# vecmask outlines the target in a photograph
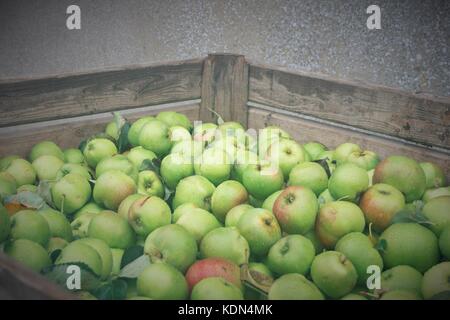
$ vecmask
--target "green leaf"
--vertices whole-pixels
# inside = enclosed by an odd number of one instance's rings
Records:
[[[39,210],[40,209],[47,207],[46,201],[39,195],[36,193],[28,191],[22,191],[17,194],[8,196],[4,198],[4,202],[5,204],[10,203],[18,203],[28,208]]]
[[[121,269],[136,259],[144,254],[144,248],[141,246],[137,245],[127,248],[124,252],[121,262]]]
[[[375,247],[375,249],[376,249],[381,252],[385,252],[387,248],[388,244],[386,240],[384,239],[380,239]]]
[[[52,251],[50,255],[50,258],[53,263],[54,263],[59,256],[62,250],[60,249],[55,249],[57,250]]]
[[[81,275],[80,274],[81,289],[79,290],[89,291],[93,290],[97,288],[101,285],[101,281],[97,275],[85,264],[80,262],[70,263],[59,264],[53,265],[43,269],[42,273],[50,280],[67,289],[67,280],[72,274],[67,272],[67,267],[75,265],[80,267]]]
[[[82,140],[79,145],[78,148],[82,153],[83,153],[88,141],[87,140],[89,139],[84,139],[86,140]]]
[[[248,264],[242,265],[240,270],[241,272],[241,280],[244,284],[246,286],[257,291],[267,297],[267,295],[273,282],[272,278],[264,274],[248,268]]]
[[[113,112],[114,118],[115,123],[118,130],[119,131],[125,125],[126,121],[126,119],[119,113],[121,112]]]
[[[176,191],[169,189],[167,186],[163,186],[165,187],[165,193],[164,200],[169,203],[171,203],[172,197],[173,199],[174,193]]]
[[[92,293],[97,299],[102,300],[122,300],[126,299],[127,293],[127,284],[124,280],[120,279],[115,279],[111,281],[94,290]]]
[[[427,217],[423,215],[421,211],[417,211],[417,206],[415,209],[407,208],[401,210],[395,214],[391,220],[390,224],[401,223],[408,223],[412,222],[420,224],[430,225],[434,225],[433,224]]]
[[[48,205],[52,206],[53,204],[51,192],[51,184],[48,182],[50,181],[43,180],[39,182],[37,189],[37,193]]]
[[[450,290],[446,290],[448,291],[443,291],[438,293],[434,295],[429,299],[434,300],[450,300]]]
[[[322,166],[322,167],[325,171],[329,179],[331,176],[331,171],[328,162],[327,158],[323,158],[325,159],[319,159],[312,162],[315,162]]]
[[[160,171],[159,166],[160,168],[160,163],[159,159],[155,158],[151,159],[147,159],[143,160],[139,168],[139,172],[147,170],[154,171],[159,177],[160,175]]]
[[[126,151],[129,146],[128,136],[128,132],[131,126],[130,123],[126,122],[121,128],[119,132],[119,136],[117,142],[117,146],[119,153]]]
[[[124,266],[121,270],[119,274],[120,279],[121,278],[137,278],[147,266],[151,264],[149,256],[145,254],[144,254],[139,257],[130,263]]]

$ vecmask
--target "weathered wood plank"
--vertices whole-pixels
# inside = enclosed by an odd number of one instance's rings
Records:
[[[226,121],[238,121],[245,125],[247,121],[247,111],[246,104],[248,97],[248,65],[245,60],[245,57],[241,55],[225,54],[211,54],[204,62],[202,82],[202,100],[200,114],[201,120],[207,122],[215,122],[217,117],[210,109],[218,113]]]
[[[36,273],[17,262],[7,257],[4,253],[0,252],[0,300],[56,300],[72,300],[77,299],[77,297],[64,290],[41,275]]]
[[[335,126],[320,123],[302,118],[259,109],[251,107],[249,110],[249,121],[248,128],[259,129],[271,124],[280,126],[287,131],[300,143],[315,141],[321,142],[330,148],[334,148],[340,144],[346,142],[352,142],[357,144],[366,150],[371,150],[377,153],[383,158],[392,155],[402,155],[409,156],[419,161],[430,161],[439,165],[446,171],[446,175],[450,178],[450,155],[436,151],[430,148],[411,145],[359,132],[349,130]]]
[[[0,127],[5,126],[98,113],[116,110],[188,100],[200,98],[201,88],[202,65],[203,59],[199,59],[168,64],[143,67],[133,67],[122,69],[65,76],[14,82],[0,82]]]
[[[62,148],[77,147],[81,141],[94,134],[103,131],[106,124],[114,118],[111,112],[92,115],[27,124],[9,127],[0,128],[0,156],[15,154],[26,158],[32,146],[37,143],[44,140],[52,140]],[[194,100],[181,103],[175,103],[163,105],[139,108],[121,111],[122,115],[129,120],[133,121],[140,117],[147,115],[153,115],[164,110],[171,110],[180,112],[186,114],[192,121],[198,119],[199,113],[199,100]]]
[[[426,144],[438,146],[450,149],[450,99],[432,97],[424,95],[415,95],[387,88],[343,81],[321,78],[307,74],[290,72],[257,65],[250,65],[249,100],[274,107],[333,121]]]

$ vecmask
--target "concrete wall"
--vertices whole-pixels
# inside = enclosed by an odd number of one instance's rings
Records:
[[[414,92],[418,91],[450,96],[450,1],[423,1],[419,0],[399,1],[379,0],[375,1],[259,0],[172,0],[158,1],[130,0],[95,0],[1,0],[0,5],[0,79],[40,76],[97,69],[107,67],[168,61],[204,56],[209,52],[228,52],[241,53],[256,61],[283,66],[293,69],[325,74],[339,78],[357,80],[400,88]],[[82,30],[70,31],[65,27],[66,9],[71,3],[81,6]],[[371,4],[378,4],[382,11],[382,30],[368,30],[366,26],[366,7]]]

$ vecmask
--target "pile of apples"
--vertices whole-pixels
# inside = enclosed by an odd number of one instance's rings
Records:
[[[344,143],[331,150],[319,142],[298,143],[282,128],[270,126],[257,131],[246,130],[238,122],[192,123],[184,114],[165,110],[156,116],[142,117],[131,124],[118,113],[104,131],[82,142],[79,147],[63,150],[52,141],[44,141],[33,146],[26,159],[11,154],[0,159],[0,242],[4,253],[83,298],[118,299],[450,299],[450,190],[443,169],[430,162],[419,163],[409,157],[393,155],[383,159],[353,143]],[[73,281],[70,266],[77,266],[81,272],[81,285]]]

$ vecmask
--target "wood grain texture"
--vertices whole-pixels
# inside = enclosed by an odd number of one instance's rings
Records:
[[[78,298],[67,291],[65,291],[57,285],[51,282],[43,276],[27,268],[21,264],[11,259],[0,251],[0,300],[56,300],[77,300]]]
[[[169,64],[144,67],[137,67],[82,74],[6,83],[0,83],[0,127],[47,120],[64,118],[97,113],[187,100],[198,99],[201,93],[202,59],[197,59]]]
[[[450,178],[450,156],[429,148],[409,145],[371,135],[353,131],[300,118],[267,111],[251,107],[249,110],[249,115],[248,128],[260,129],[269,125],[275,125],[279,126],[288,132],[300,143],[304,143],[312,141],[317,141],[322,143],[332,149],[344,142],[352,142],[358,144],[365,150],[371,150],[379,154],[380,157],[384,158],[390,155],[400,155],[409,156],[419,161],[430,161],[436,163],[445,171],[448,178]]]
[[[245,125],[247,121],[247,111],[246,104],[248,97],[248,65],[245,60],[245,56],[228,54],[214,54],[209,56],[204,62],[202,82],[202,100],[200,114],[201,120],[207,122],[216,122],[218,116],[209,110],[213,110],[221,116],[225,121],[238,121]]]
[[[34,144],[44,140],[52,140],[62,148],[77,147],[81,141],[92,135],[103,131],[107,123],[113,120],[113,114],[109,112],[92,115],[47,121],[36,123],[0,128],[0,156],[15,154],[25,158]],[[140,117],[147,115],[154,115],[161,111],[166,110],[178,111],[187,115],[192,121],[198,119],[199,113],[199,99],[192,102],[174,103],[170,104],[140,108],[132,109],[121,111],[122,115],[129,120],[133,121]]]
[[[450,99],[433,97],[422,95],[414,95],[392,89],[323,78],[306,74],[288,72],[258,65],[250,65],[249,94],[249,100],[255,102],[278,108],[333,121],[426,144],[450,149]]]

